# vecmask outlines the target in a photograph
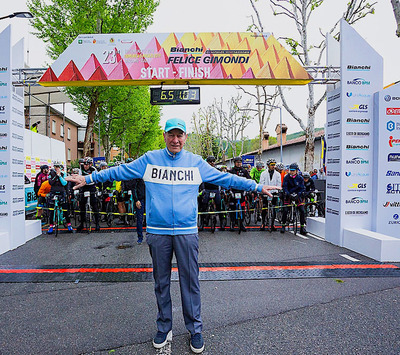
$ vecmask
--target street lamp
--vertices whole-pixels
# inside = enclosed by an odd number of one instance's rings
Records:
[[[270,104],[264,103],[260,103],[260,102],[256,104],[265,106],[270,107],[273,109],[279,109],[280,111],[280,147],[280,161],[283,162],[283,156],[282,139],[282,107],[280,106],[275,106]]]
[[[33,15],[29,12],[15,12],[11,14],[6,16],[0,17],[0,21],[1,20],[8,18],[15,18],[13,17],[22,18],[33,18]]]

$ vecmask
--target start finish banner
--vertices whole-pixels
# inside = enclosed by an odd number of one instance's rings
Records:
[[[314,80],[307,72],[279,42],[270,33],[217,32],[219,33],[173,33],[153,34],[141,33],[119,34],[93,34],[79,35],[44,74],[38,83],[44,86],[75,86],[150,85],[196,84],[215,85],[304,85]]]

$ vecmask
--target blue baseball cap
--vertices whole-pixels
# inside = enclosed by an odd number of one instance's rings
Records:
[[[168,132],[174,129],[179,129],[186,133],[186,126],[185,122],[181,119],[177,118],[168,119],[165,125],[165,132]]]

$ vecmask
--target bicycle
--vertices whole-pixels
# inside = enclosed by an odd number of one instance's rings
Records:
[[[305,209],[306,217],[323,217],[324,215],[324,210],[321,205],[321,201],[318,201],[314,198],[318,193],[317,189],[316,191],[305,198]]]
[[[297,194],[296,196],[290,195],[290,200],[291,204],[285,208],[290,207],[287,219],[287,223],[293,225],[293,231],[296,236],[298,229],[298,221],[300,220],[298,208],[297,207],[298,205],[296,201],[297,199]]]
[[[261,197],[260,194],[256,193],[254,200],[253,198],[252,208],[254,212],[254,223],[257,224],[260,220],[261,222],[261,218],[263,206],[263,202]]]
[[[241,227],[243,219],[243,213],[241,201],[242,195],[242,193],[238,192],[232,193],[234,192],[231,192],[232,196],[235,200],[235,202],[234,206],[235,210],[230,213],[230,223],[233,228],[235,221],[237,221],[239,228],[239,235],[241,232]],[[233,217],[234,215],[236,218],[235,220]]]
[[[209,195],[209,199],[207,209],[208,214],[209,212],[209,221],[211,221],[211,232],[214,233],[216,228],[217,219],[216,214],[216,206],[215,199],[216,193],[214,192],[210,192]]]
[[[221,198],[220,211],[220,219],[221,227],[220,225],[221,230],[224,230],[226,226],[227,222],[227,209],[225,201],[226,199],[226,195],[224,191],[222,191],[220,192]]]
[[[94,192],[86,191],[84,192],[83,193],[83,197],[86,198],[85,209],[85,228],[89,234],[91,232],[93,223],[93,212],[91,204],[91,195],[96,199]],[[82,192],[81,195],[82,197]]]
[[[59,205],[59,200],[57,195],[56,195],[52,198],[54,201],[53,221],[55,228],[55,237],[59,236],[58,235],[59,228],[59,224],[65,224],[65,222],[62,208],[60,204]]]
[[[111,228],[114,219],[114,215],[118,212],[118,208],[117,193],[118,192],[114,191],[108,193],[108,196],[105,200],[106,204],[106,222],[109,228],[110,226]]]
[[[244,213],[244,218],[246,225],[250,225],[251,220],[251,216],[252,212],[250,207],[251,195],[251,194],[245,192],[244,194],[245,200],[242,207],[243,207]]]

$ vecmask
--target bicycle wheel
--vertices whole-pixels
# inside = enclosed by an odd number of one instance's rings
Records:
[[[130,200],[128,204],[127,213],[127,221],[130,226],[134,226],[134,211],[133,200]]]
[[[236,206],[236,215],[237,223],[239,231],[239,234],[241,234],[241,229],[240,227],[242,223],[243,216],[242,211],[243,213],[242,209],[241,204],[239,199],[238,202]]]
[[[54,214],[53,221],[55,228],[54,226],[55,230],[55,234],[56,238],[58,236],[59,224],[59,214],[58,207],[56,204],[54,207]]]
[[[272,231],[272,227],[274,223],[273,216],[273,210],[275,207],[270,203],[268,206],[268,211],[267,215],[268,223],[269,232],[271,233]]]
[[[203,216],[205,215],[199,214],[202,212],[198,213],[198,229],[201,230],[204,228]]]
[[[297,208],[297,206],[294,206],[292,207],[293,211],[293,230],[295,235],[297,234],[298,228],[298,222],[299,218]]]
[[[261,198],[257,200],[256,201],[254,209],[254,223],[257,224],[260,220],[261,222],[262,206],[262,200]]]
[[[221,226],[220,226],[222,230],[225,229],[225,228],[227,224],[227,217],[226,208],[224,200],[221,200],[221,207],[220,220]]]
[[[250,225],[251,219],[251,213],[249,201],[246,200],[244,206],[244,218],[246,225]]]
[[[106,222],[108,227],[111,227],[113,220],[113,203],[112,201],[108,201],[106,207]]]
[[[93,216],[92,209],[90,202],[88,201],[86,204],[86,214],[85,218],[86,228],[87,232],[90,233],[92,228],[92,220]]]
[[[216,228],[217,218],[215,212],[216,211],[215,204],[213,201],[210,201],[208,208],[208,212],[210,212],[209,219],[211,223],[211,232],[214,233]]]

